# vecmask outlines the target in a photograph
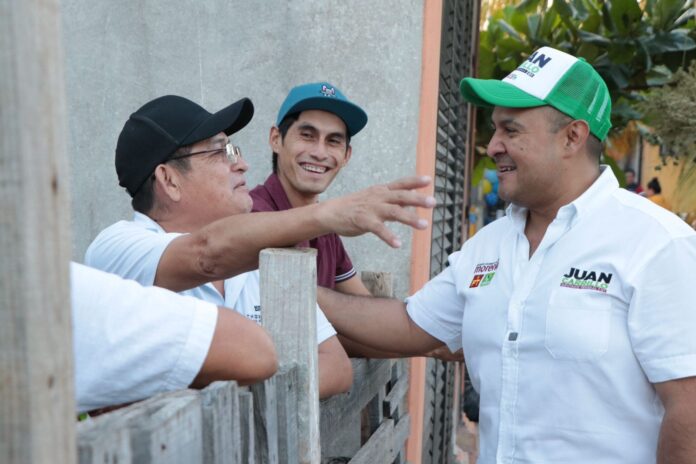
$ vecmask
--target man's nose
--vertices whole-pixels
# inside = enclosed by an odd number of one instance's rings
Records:
[[[316,159],[321,160],[328,158],[328,149],[325,141],[320,141],[312,146],[311,150],[310,150],[309,154]]]
[[[494,133],[489,142],[486,148],[487,155],[492,158],[495,158],[496,155],[504,152],[504,148],[498,136]]]
[[[248,171],[249,167],[248,163],[246,162],[245,158],[240,157],[237,162],[230,165],[231,170],[237,172],[241,172],[243,173]]]

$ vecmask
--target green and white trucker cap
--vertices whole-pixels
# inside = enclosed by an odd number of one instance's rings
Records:
[[[549,105],[575,119],[587,121],[592,134],[603,141],[610,128],[611,101],[608,89],[604,81],[591,65],[582,58],[578,58],[550,47],[542,47],[530,55],[528,59],[502,80],[465,78],[460,82],[460,91],[466,100],[478,106],[496,106],[512,108],[528,108]]]

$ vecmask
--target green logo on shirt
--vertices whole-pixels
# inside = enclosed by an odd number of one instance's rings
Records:
[[[490,284],[493,279],[495,272],[492,272],[485,274],[480,284],[480,286],[485,286]]]

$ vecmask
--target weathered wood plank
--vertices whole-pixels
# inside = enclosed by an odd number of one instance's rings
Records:
[[[254,424],[255,460],[256,464],[276,464],[279,462],[278,457],[278,445],[277,441],[278,433],[276,388],[276,378],[275,376],[249,387],[253,395],[254,411]]]
[[[284,367],[275,375],[276,379],[278,427],[278,454],[280,461],[284,464],[294,464],[298,463],[299,456],[298,445],[298,433],[296,425],[297,421],[297,395],[298,367],[294,364],[289,367]]]
[[[405,460],[405,443],[409,435],[410,429],[410,416],[407,414],[403,414],[402,418],[395,424],[394,436],[394,440],[390,456],[389,462],[394,462],[398,456],[401,463]]]
[[[383,412],[384,416],[392,418],[401,404],[408,389],[408,377],[404,376],[396,381],[396,382],[384,399],[383,404]]]
[[[391,449],[391,444],[394,439],[394,421],[390,419],[386,419],[380,426],[355,456],[350,460],[350,464],[363,464],[386,463],[390,462],[387,457]]]
[[[395,424],[394,420],[390,419],[385,420],[355,456],[348,462],[351,464],[362,464],[389,463],[393,462],[401,451],[409,431],[409,416],[405,414],[403,419]]]
[[[191,401],[197,399],[198,393],[190,390],[161,394],[149,399],[95,418],[78,423],[77,428],[77,439],[79,464],[97,464],[117,462],[121,464],[128,464],[132,462],[153,462],[148,451],[142,452],[142,443],[136,444],[136,441],[143,439],[151,441],[151,431],[142,431],[142,427],[152,427],[152,417],[159,417],[161,423],[162,416],[155,416],[159,411],[177,401],[185,406]],[[194,407],[200,410],[200,400]],[[136,451],[141,454],[136,456]]]
[[[0,61],[0,229],[0,394],[0,462],[7,464],[41,463],[72,464],[76,460],[75,437],[75,406],[73,382],[73,353],[70,310],[69,263],[71,252],[68,160],[66,154],[66,116],[60,10],[58,0],[2,1],[0,17],[1,44]]]
[[[329,398],[322,402],[322,433],[330,433],[331,424],[342,421],[345,416],[350,417],[364,408],[377,394],[382,387],[390,380],[392,360],[352,359],[354,378],[353,386],[347,395],[340,395]]]
[[[254,435],[255,426],[254,415],[253,396],[246,386],[245,389],[238,392],[238,396],[240,416],[240,436],[241,462],[244,464],[255,464],[255,444]]]
[[[78,460],[79,464],[97,464],[117,462],[121,464],[130,464],[132,460],[130,434],[127,422],[122,415],[115,413],[110,413],[108,422],[103,420],[97,424],[95,420],[89,419],[77,425],[77,438]],[[115,421],[122,421],[119,426]]]
[[[134,462],[140,464],[189,464],[203,461],[203,443],[202,434],[203,424],[200,395],[195,394],[187,397],[167,398],[162,407],[154,412],[149,418],[143,417],[142,420],[132,421],[132,433],[131,437],[132,451]]]
[[[321,402],[321,436],[322,452],[324,459],[353,456],[361,446],[361,412],[378,393],[390,379],[392,360],[378,360],[352,359],[354,378],[353,386],[348,394],[335,396]]]
[[[239,422],[240,413],[237,392],[237,386],[235,382],[215,382],[200,392],[201,396],[203,419],[203,463],[208,464],[241,464],[241,454]]]
[[[316,332],[316,249],[265,249],[260,253],[261,300],[263,324],[268,330],[274,340],[281,365],[297,363],[297,421],[299,462],[303,464],[318,464],[320,460],[318,375]]]

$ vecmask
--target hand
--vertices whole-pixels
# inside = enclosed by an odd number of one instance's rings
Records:
[[[443,346],[433,350],[426,354],[427,357],[435,358],[442,361],[451,362],[464,362],[464,357],[462,348],[455,352],[451,352],[447,346]]]
[[[387,184],[373,186],[355,193],[323,202],[319,219],[325,225],[339,235],[354,236],[369,232],[373,233],[394,248],[400,247],[401,243],[394,233],[386,227],[385,222],[389,221],[402,223],[417,229],[425,229],[428,225],[427,220],[419,217],[417,211],[409,207],[432,208],[436,203],[434,198],[413,190],[429,186],[432,180],[426,176],[413,176],[399,179]]]

